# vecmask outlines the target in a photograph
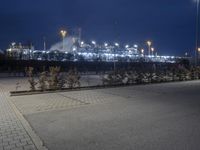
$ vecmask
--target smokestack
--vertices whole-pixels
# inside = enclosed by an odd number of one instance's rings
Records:
[[[82,30],[80,27],[78,31],[79,31],[79,40],[78,38],[79,41],[77,42],[81,43]]]
[[[44,46],[44,51],[46,51],[46,38],[44,37],[43,36],[43,40],[44,44],[43,42]]]

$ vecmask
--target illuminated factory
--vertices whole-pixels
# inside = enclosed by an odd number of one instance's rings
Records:
[[[142,61],[165,62],[174,62],[181,57],[169,56],[160,56],[156,53],[151,41],[146,41],[146,50],[140,47],[136,44],[128,45],[120,45],[120,43],[116,43],[110,44],[106,42],[100,45],[96,41],[92,41],[87,43],[81,40],[79,35],[67,36],[67,31],[61,30],[60,35],[61,33],[62,41],[57,43],[53,45],[47,51],[45,40],[44,43],[44,50],[37,50],[32,46],[23,46],[21,43],[17,44],[13,42],[7,50],[7,56],[20,60],[35,60],[58,61],[123,61],[127,62]]]

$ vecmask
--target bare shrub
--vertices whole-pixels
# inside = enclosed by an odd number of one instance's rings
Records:
[[[67,74],[66,83],[69,88],[80,87],[80,76],[77,70],[78,69],[70,69],[68,73]]]
[[[49,74],[50,76],[48,80],[49,88],[51,89],[55,89],[53,90],[59,89],[59,81],[60,67],[50,67],[49,70]]]
[[[34,68],[32,67],[27,67],[29,68],[25,68],[25,71],[29,78],[28,81],[30,85],[30,89],[31,91],[35,91],[36,89],[37,82],[35,81],[33,73]]]
[[[45,91],[47,88],[47,83],[46,83],[48,79],[47,76],[47,74],[44,70],[43,72],[39,74],[39,86],[40,84],[39,88],[40,90]]]

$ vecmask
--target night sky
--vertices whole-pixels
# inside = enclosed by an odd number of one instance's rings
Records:
[[[104,41],[113,42],[119,42],[125,44],[143,43],[150,38],[153,42],[155,48],[159,54],[176,55],[182,55],[187,51],[191,52],[195,46],[195,25],[196,5],[194,0],[0,0],[0,49],[4,50],[8,47],[9,43],[15,41],[25,43],[32,42],[35,46],[36,49],[42,49],[43,36],[46,36],[48,48],[53,44],[61,40],[59,34],[60,29],[76,28],[81,27],[82,29],[82,38],[86,41],[95,40],[99,43],[103,43]]]

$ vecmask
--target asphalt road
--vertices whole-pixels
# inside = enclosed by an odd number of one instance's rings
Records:
[[[113,95],[113,100],[111,101],[98,104],[87,105],[75,108],[59,111],[54,111],[31,114],[25,116],[28,121],[50,150],[200,150],[200,81],[193,81],[191,82],[173,83],[135,86],[131,87],[96,90],[94,92],[105,93]]]

